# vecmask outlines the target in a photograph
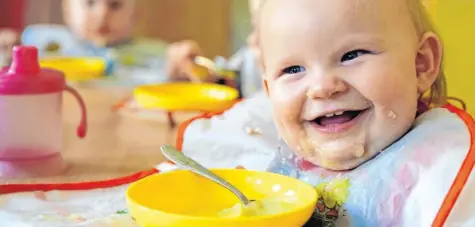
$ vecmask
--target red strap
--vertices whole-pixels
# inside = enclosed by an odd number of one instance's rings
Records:
[[[109,180],[89,182],[72,183],[50,184],[12,184],[0,185],[0,194],[15,193],[19,192],[40,191],[65,190],[89,190],[114,187],[122,185],[131,183],[138,180],[153,174],[158,173],[158,170],[154,169],[148,169],[150,170],[143,171],[127,176],[119,178]]]
[[[464,121],[467,126],[469,130],[470,136],[470,148],[449,191],[446,196],[433,222],[432,227],[442,227],[445,223],[466,184],[475,165],[475,122],[469,114],[462,110],[449,104],[444,107],[448,109],[452,112],[455,113]]]

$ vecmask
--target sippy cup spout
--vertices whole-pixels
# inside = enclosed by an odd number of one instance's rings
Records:
[[[12,61],[10,66],[0,71],[0,95],[32,95],[59,92],[64,90],[65,81],[64,74],[58,70],[48,69],[42,69],[39,62],[38,49],[33,46],[26,46],[18,45],[13,48]]]
[[[13,49],[12,63],[9,70],[9,73],[14,74],[18,74],[18,73],[22,74],[35,75],[40,74],[41,70],[38,60],[38,51],[36,47],[30,46],[15,46]]]

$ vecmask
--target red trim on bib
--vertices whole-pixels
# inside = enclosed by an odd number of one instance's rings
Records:
[[[432,227],[442,227],[445,223],[449,215],[467,182],[469,178],[475,164],[475,121],[469,114],[462,110],[454,106],[448,104],[444,107],[450,111],[456,114],[464,121],[467,126],[469,130],[471,143],[470,144],[470,148],[449,191],[446,196],[433,222]]]

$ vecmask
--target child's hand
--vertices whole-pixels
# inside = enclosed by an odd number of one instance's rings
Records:
[[[195,41],[189,40],[179,42],[175,43],[169,45],[167,52],[167,59],[166,72],[168,76],[172,79],[177,80],[187,80],[195,82],[213,82],[216,78],[216,72],[205,67],[197,64],[194,61],[197,56],[201,55],[201,49]]]
[[[20,35],[15,30],[11,29],[0,29],[0,66],[8,65],[10,63],[13,46],[19,44],[20,42]]]
[[[194,41],[190,40],[181,41],[176,43],[170,44],[167,50],[167,74],[170,78],[175,79],[190,79],[191,73],[191,68],[195,57],[201,54],[201,49],[199,45]]]

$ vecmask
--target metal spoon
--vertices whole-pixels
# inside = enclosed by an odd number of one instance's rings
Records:
[[[243,205],[247,206],[251,202],[254,200],[249,200],[243,193],[234,186],[222,178],[213,173],[192,159],[186,156],[181,152],[177,150],[171,145],[162,145],[161,148],[162,153],[170,160],[183,167],[197,174],[209,179],[231,191],[235,195],[236,195]]]

